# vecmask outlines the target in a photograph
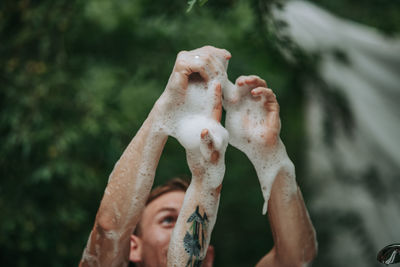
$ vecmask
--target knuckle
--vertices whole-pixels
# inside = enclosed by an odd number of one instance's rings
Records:
[[[241,81],[247,76],[240,75],[242,76],[240,76],[236,79],[236,83]]]
[[[185,50],[181,51],[180,51],[177,56],[177,58],[180,58],[185,56],[188,52]]]
[[[179,58],[176,62],[175,66],[176,70],[180,71],[181,70],[186,68],[187,66],[186,62],[184,60],[180,59]]]

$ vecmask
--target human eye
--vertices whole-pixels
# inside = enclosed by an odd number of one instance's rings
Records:
[[[171,215],[167,215],[169,216],[164,216],[161,220],[161,222],[160,220],[162,226],[166,227],[170,227],[174,226],[176,221],[176,217]]]

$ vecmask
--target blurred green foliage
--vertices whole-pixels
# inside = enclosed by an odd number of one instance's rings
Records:
[[[187,12],[190,12],[193,8],[194,6],[197,2],[197,0],[188,0],[188,4],[189,6],[187,10]],[[208,0],[201,0],[198,2],[199,6],[203,6]]]
[[[333,1],[329,0],[318,0],[320,1],[312,0],[322,7],[334,12],[336,15],[347,18],[372,27],[376,28],[390,36],[394,36],[399,34],[400,24],[400,1],[396,0],[367,0],[363,1],[341,0],[337,0]]]
[[[77,265],[91,229],[109,174],[124,149],[139,128],[166,84],[177,54],[181,50],[190,50],[207,44],[227,49],[233,54],[228,73],[233,82],[239,75],[256,74],[267,80],[269,86],[275,90],[282,107],[282,137],[297,168],[298,180],[302,186],[306,199],[311,192],[303,178],[304,150],[303,85],[306,77],[315,74],[306,72],[301,64],[289,64],[278,52],[273,34],[267,34],[263,21],[259,1],[227,0],[210,1],[201,8],[196,5],[190,13],[186,13],[187,5],[186,1],[149,1],[63,0],[53,1],[5,0],[0,2],[0,192],[0,266],[70,266]],[[226,173],[219,214],[212,241],[216,249],[216,266],[253,266],[273,245],[266,217],[261,216],[262,198],[255,173],[246,156],[229,146],[226,157]],[[157,171],[156,184],[178,175],[189,175],[184,151],[177,141],[170,138],[166,146]],[[383,29],[399,29],[397,18],[383,23]],[[341,0],[341,7],[349,4]]]

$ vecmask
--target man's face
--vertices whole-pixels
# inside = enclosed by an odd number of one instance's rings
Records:
[[[146,206],[143,213],[140,224],[141,230],[140,236],[139,236],[141,245],[140,256],[140,262],[145,264],[147,266],[166,266],[167,260],[167,255],[170,238],[184,200],[185,193],[182,191],[175,191],[166,193],[155,199]]]
[[[140,223],[141,232],[138,237],[132,235],[133,240],[135,240],[134,245],[131,241],[131,251],[130,260],[139,264],[139,266],[154,267],[160,267],[167,266],[167,256],[168,248],[172,232],[176,222],[184,200],[185,192],[181,191],[171,191],[173,192],[166,193],[158,197],[148,204],[144,209]],[[210,245],[207,250],[206,256],[203,262],[203,267],[212,267],[214,258],[214,248]]]

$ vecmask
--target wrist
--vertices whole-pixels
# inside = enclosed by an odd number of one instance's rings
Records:
[[[197,189],[203,192],[210,193],[220,190],[224,175],[225,171],[225,167],[222,163],[222,166],[214,166],[210,168],[208,168],[203,172],[200,174],[196,174],[192,173],[192,182]]]
[[[290,195],[297,191],[297,186],[295,178],[295,170],[294,165],[288,156],[285,148],[280,139],[278,145],[273,147],[263,148],[259,148],[253,151],[247,155],[252,163],[256,171],[258,177],[265,202],[264,201],[263,214],[266,214],[268,202],[274,182],[278,176],[284,176],[285,186],[284,190],[286,195]]]
[[[265,147],[258,147],[250,152],[248,156],[250,160],[253,164],[258,174],[261,175],[270,169],[277,169],[282,170],[293,175],[293,177],[295,172],[294,165],[288,155],[285,147],[282,141],[279,139],[277,144],[275,146]]]
[[[157,100],[154,105],[151,112],[155,114],[158,117],[162,117],[169,109],[171,105],[172,104],[168,104],[171,102],[170,99],[169,95],[164,91]]]
[[[149,129],[148,136],[152,138],[167,138],[168,136],[168,132],[164,129],[166,128],[165,123],[165,118],[164,120],[165,113],[163,112],[163,108],[160,102],[158,100],[154,105],[143,125],[144,127],[145,125],[150,128]]]
[[[285,146],[279,137],[275,145],[266,145],[265,143],[259,144],[261,143],[251,142],[250,144],[243,146],[242,150],[253,164],[255,168],[259,168],[276,163],[281,159],[286,159],[288,157]]]

